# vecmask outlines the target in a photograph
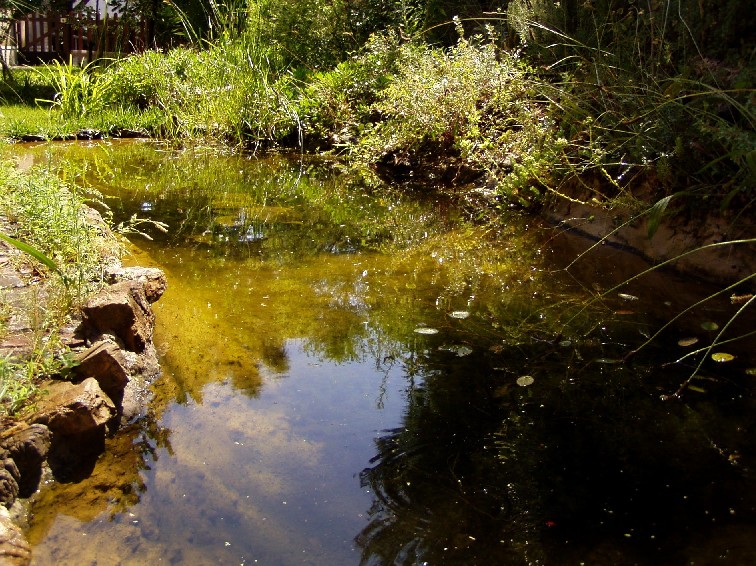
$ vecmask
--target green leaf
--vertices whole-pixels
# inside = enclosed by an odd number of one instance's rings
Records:
[[[68,281],[66,277],[54,261],[38,250],[30,245],[0,233],[0,239],[1,239],[37,260],[54,272],[59,275],[65,284],[68,285]]]
[[[752,176],[756,176],[756,150],[753,150],[745,154],[745,160],[748,166]]]
[[[649,210],[648,213],[648,240],[652,239],[659,227],[663,216],[672,198],[678,194],[676,193],[658,200]]]

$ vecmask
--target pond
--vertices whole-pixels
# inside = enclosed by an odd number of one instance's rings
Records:
[[[682,399],[662,400],[690,376],[699,357],[663,367],[714,337],[711,321],[723,327],[739,307],[722,296],[683,315],[629,363],[619,362],[675,315],[713,291],[700,283],[656,272],[594,301],[594,296],[644,268],[641,259],[604,245],[590,252],[569,272],[562,268],[591,244],[514,212],[495,225],[477,222],[453,195],[372,186],[338,172],[337,164],[294,156],[248,157],[207,150],[177,151],[141,142],[24,147],[25,158],[57,169],[100,195],[115,219],[153,239],[132,232],[129,263],[162,268],[170,288],[155,306],[162,377],[155,384],[147,416],[108,440],[107,449],[87,478],[42,488],[28,530],[36,564],[665,564],[754,563],[756,552],[754,342],[745,340],[726,345],[736,360],[727,364],[706,360]],[[164,231],[136,218],[168,224]]]

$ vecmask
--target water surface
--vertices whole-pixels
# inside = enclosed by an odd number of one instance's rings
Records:
[[[166,272],[170,287],[156,307],[156,339],[163,369],[148,416],[112,440],[88,479],[43,489],[29,529],[36,564],[630,564],[747,563],[756,558],[753,414],[753,342],[728,345],[737,360],[729,365],[706,362],[693,389],[678,401],[660,401],[690,375],[694,362],[661,368],[686,352],[676,342],[687,337],[712,338],[701,322],[724,324],[738,308],[725,300],[709,302],[685,316],[628,365],[616,362],[675,314],[710,291],[702,285],[658,273],[598,302],[589,298],[642,267],[641,261],[618,250],[602,249],[570,274],[559,268],[587,244],[561,238],[556,230],[514,214],[497,226],[481,225],[449,196],[373,187],[336,173],[330,164],[284,157],[255,158],[163,149],[144,143],[102,144],[34,148],[35,161],[53,166],[100,194],[119,224],[135,216],[167,223],[166,234],[147,223],[131,223],[153,240],[132,233],[132,263],[158,266]]]

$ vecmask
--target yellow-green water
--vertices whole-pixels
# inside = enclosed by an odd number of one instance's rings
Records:
[[[132,234],[132,263],[158,266],[166,272],[170,288],[157,304],[156,342],[163,367],[147,417],[113,439],[87,479],[42,489],[28,531],[37,564],[633,564],[742,563],[756,554],[756,494],[749,470],[754,462],[752,378],[744,371],[755,363],[742,345],[735,367],[707,365],[698,391],[675,403],[662,403],[659,396],[675,389],[689,368],[659,370],[659,363],[674,358],[677,339],[700,330],[701,319],[726,321],[732,309],[723,302],[684,320],[633,366],[615,363],[663,320],[704,290],[669,277],[627,290],[639,297],[588,304],[590,294],[557,267],[567,259],[552,230],[515,215],[497,226],[477,226],[449,197],[421,197],[395,189],[372,190],[333,172],[326,163],[279,157],[256,159],[200,151],[170,152],[146,143],[102,144],[27,148],[37,162],[61,168],[61,173],[101,192],[117,223],[136,215],[168,223],[166,234],[145,223],[138,227],[155,240]],[[585,287],[609,286],[628,257],[611,251],[592,262]]]

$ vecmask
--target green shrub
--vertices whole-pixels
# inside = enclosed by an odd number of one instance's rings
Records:
[[[343,147],[356,141],[363,130],[371,121],[378,95],[389,83],[389,76],[395,69],[399,46],[397,37],[391,33],[372,36],[361,53],[339,64],[331,71],[314,73],[308,77],[297,102],[297,110],[306,138],[314,145]]]
[[[530,70],[517,55],[498,49],[495,37],[476,36],[468,40],[462,37],[453,48],[444,49],[409,43],[402,46],[396,66],[399,70],[372,109],[381,116],[381,121],[364,135],[356,147],[355,154],[366,164],[387,163],[402,164],[411,169],[420,169],[425,159],[457,168],[466,168],[472,173],[487,173],[489,181],[499,193],[522,204],[528,204],[546,181],[550,167],[559,157],[563,142],[556,140],[554,124],[547,117],[545,105],[539,101],[538,84],[529,78]]]

